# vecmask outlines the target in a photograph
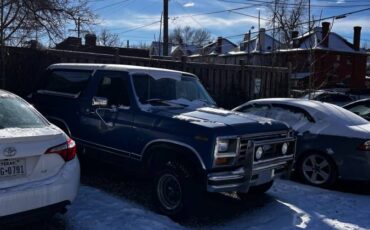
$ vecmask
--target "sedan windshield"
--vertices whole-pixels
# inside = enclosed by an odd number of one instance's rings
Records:
[[[35,112],[31,109],[29,105],[21,100],[15,97],[5,96],[0,96],[0,129],[11,128],[38,128],[45,127],[46,125],[45,121]]]
[[[214,105],[215,103],[201,84],[198,79],[191,76],[181,76],[177,77],[171,76],[165,77],[155,77],[148,74],[134,74],[133,79],[134,85],[138,100],[142,104],[148,104],[160,106],[169,106],[173,105],[190,106],[197,106]]]

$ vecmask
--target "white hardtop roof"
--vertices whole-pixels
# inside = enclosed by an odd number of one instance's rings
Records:
[[[167,77],[171,77],[172,76],[176,77],[180,77],[184,74],[194,76],[196,76],[193,74],[180,71],[166,69],[131,65],[109,64],[96,64],[92,63],[88,64],[76,63],[57,63],[59,64],[54,64],[48,67],[48,69],[71,69],[90,70],[94,71],[97,70],[120,71],[125,71],[131,73],[147,73],[153,75],[163,74],[165,73]]]

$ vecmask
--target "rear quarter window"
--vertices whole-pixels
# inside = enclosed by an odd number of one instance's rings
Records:
[[[75,95],[81,93],[85,89],[92,74],[92,71],[76,70],[51,70],[47,76],[46,81],[42,90],[61,93],[69,94],[73,94]]]

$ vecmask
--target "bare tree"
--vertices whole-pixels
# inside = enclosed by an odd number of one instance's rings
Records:
[[[1,36],[0,40],[1,44],[10,44],[15,45],[21,42],[30,35],[45,36],[54,43],[58,40],[63,38],[65,29],[71,21],[77,25],[80,18],[83,26],[92,22],[95,16],[90,10],[88,6],[88,0],[7,0],[0,0],[0,30]]]
[[[98,36],[98,41],[101,46],[115,47],[119,47],[123,46],[123,42],[120,39],[118,34],[110,33],[105,27],[104,30],[103,28]]]
[[[315,23],[311,23],[311,28],[308,28],[308,18],[309,20],[308,11],[308,0],[275,0],[276,3],[270,4],[268,8],[270,12],[270,20],[269,27],[275,28],[275,33],[279,36],[282,43],[289,44],[291,41],[291,31],[298,31],[301,33],[312,29]],[[315,21],[312,18],[311,21]]]
[[[170,41],[175,44],[192,44],[197,46],[201,46],[207,43],[211,40],[211,35],[208,30],[202,29],[195,29],[188,26],[184,26],[186,27],[176,27],[172,32],[170,35]]]

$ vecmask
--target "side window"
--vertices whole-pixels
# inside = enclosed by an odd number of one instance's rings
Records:
[[[89,78],[91,77],[92,71],[76,70],[53,70],[49,72],[49,73],[46,79],[45,84],[42,88],[44,90],[55,92],[70,94],[79,94],[83,90],[84,90],[88,83]]]
[[[240,112],[251,114],[258,116],[266,117],[270,108],[270,106],[269,105],[259,104],[251,104],[253,105],[249,105],[245,106],[238,110]]]
[[[367,119],[369,119],[370,117],[370,102],[368,103],[364,103],[355,105],[348,109],[352,112],[356,114],[366,118]]]
[[[110,71],[108,72],[102,72],[98,74],[101,76],[101,80],[97,91],[96,96],[100,97],[104,97],[108,99],[108,105],[111,106],[116,106],[118,107],[123,106],[127,107],[130,106],[130,99],[128,91],[129,90],[128,85],[128,79],[121,74],[123,73]]]
[[[282,121],[293,127],[296,125],[300,124],[313,123],[314,121],[312,117],[305,111],[302,109],[291,106],[281,105],[273,105],[270,111],[269,116],[271,118],[280,121]]]

